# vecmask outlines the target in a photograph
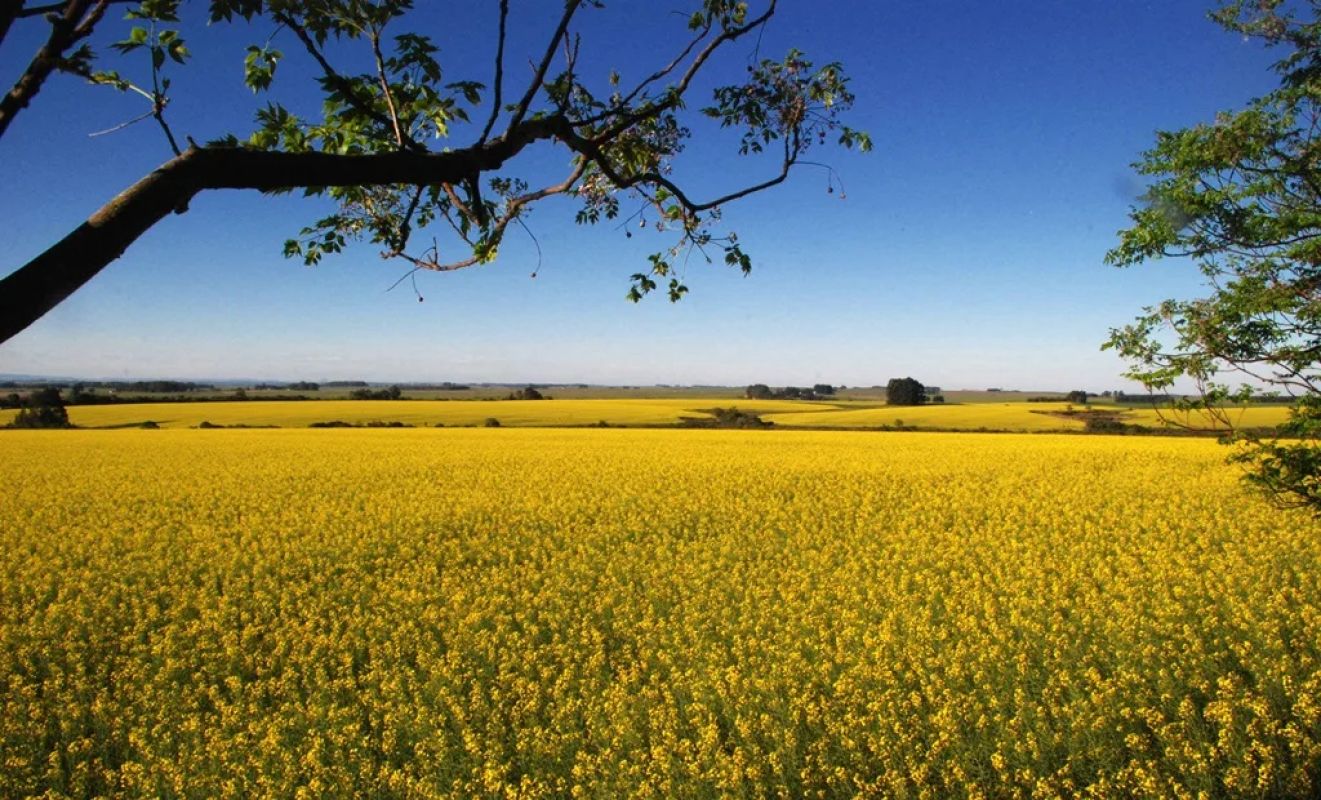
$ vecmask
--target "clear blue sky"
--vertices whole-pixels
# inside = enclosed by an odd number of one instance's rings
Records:
[[[642,232],[628,240],[614,225],[578,228],[571,201],[545,203],[528,219],[545,255],[538,278],[530,239],[514,231],[496,264],[450,274],[417,276],[423,304],[407,285],[385,291],[404,270],[363,244],[312,269],[280,257],[281,242],[327,209],[320,202],[219,191],[197,197],[188,213],[162,222],[75,296],[0,349],[0,372],[116,378],[155,377],[665,383],[878,384],[905,374],[947,388],[1123,388],[1122,364],[1098,345],[1145,304],[1198,290],[1192,265],[1172,261],[1121,271],[1101,263],[1142,185],[1129,166],[1159,130],[1189,126],[1270,89],[1272,54],[1206,20],[1209,3],[1168,0],[1145,2],[785,2],[759,43],[763,56],[798,47],[817,60],[843,60],[858,98],[850,123],[873,134],[872,154],[819,151],[841,174],[848,195],[828,194],[823,171],[802,166],[786,185],[730,206],[725,215],[757,262],[748,279],[719,265],[691,264],[685,276],[692,293],[676,306],[658,296],[637,306],[624,301],[627,277],[666,241]],[[148,122],[89,139],[145,110],[132,98],[57,75],[0,141],[0,273],[15,269],[168,156],[163,136]],[[195,62],[175,72],[175,128],[202,141],[230,131],[245,135],[260,102],[241,83],[242,49],[269,36],[269,26],[190,26]],[[668,4],[616,1],[581,14],[585,73],[601,76],[617,65],[626,79],[665,61],[684,29]],[[419,3],[417,28],[436,37],[448,78],[489,81],[496,3]],[[775,167],[742,163],[731,137],[717,134],[692,145],[674,175],[704,195]],[[511,76],[526,75],[528,53],[550,31],[557,2],[513,0],[517,20],[507,62]],[[310,66],[287,32],[274,40],[287,53],[272,96],[297,110],[316,109]],[[7,85],[36,48],[41,25],[16,26],[0,51],[0,73]],[[567,163],[563,151],[542,151],[515,164],[528,177],[551,177]],[[711,75],[737,82],[751,47],[737,46]],[[124,23],[112,19],[98,44],[123,36]],[[453,144],[465,145],[475,133],[460,126]],[[205,5],[193,1],[187,11],[195,24]],[[140,63],[122,70],[140,78]]]

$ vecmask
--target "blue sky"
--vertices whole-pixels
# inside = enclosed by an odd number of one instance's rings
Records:
[[[1109,328],[1128,322],[1143,305],[1199,290],[1193,266],[1173,261],[1119,271],[1101,263],[1142,185],[1129,166],[1159,130],[1187,126],[1271,89],[1270,52],[1206,20],[1207,2],[808,2],[786,0],[759,43],[762,56],[797,47],[818,61],[843,60],[858,99],[849,124],[869,130],[877,146],[869,155],[819,150],[845,182],[847,200],[827,192],[824,171],[802,166],[785,185],[727,207],[726,217],[756,261],[750,278],[721,266],[690,263],[685,273],[691,295],[674,306],[658,296],[636,306],[624,300],[627,278],[667,241],[646,231],[627,239],[614,225],[576,227],[571,201],[548,201],[528,221],[545,255],[539,275],[531,239],[515,231],[493,265],[442,275],[418,274],[421,304],[407,284],[386,292],[404,270],[363,244],[312,269],[280,257],[281,242],[327,210],[320,202],[246,192],[212,192],[151,231],[75,296],[0,349],[0,372],[117,378],[152,377],[666,383],[874,385],[904,374],[947,388],[1125,388],[1120,360],[1098,350]],[[144,121],[114,134],[88,137],[142,113],[134,99],[57,75],[0,140],[0,274],[20,266],[170,154],[159,131]],[[197,26],[204,5],[193,2],[186,21],[195,62],[175,72],[175,128],[202,141],[227,132],[246,134],[260,102],[241,83],[242,47],[270,36],[270,26]],[[584,71],[603,78],[613,65],[628,79],[667,60],[684,28],[669,5],[618,1],[580,15]],[[436,37],[448,79],[489,80],[496,3],[443,4],[420,0],[415,27]],[[736,157],[734,138],[694,119],[698,139],[676,164],[675,176],[703,196],[776,168]],[[553,0],[515,0],[508,74],[518,76],[555,21]],[[271,97],[299,111],[317,108],[310,66],[286,32],[273,41],[287,53]],[[0,76],[10,82],[38,44],[39,24],[13,29],[0,52]],[[514,170],[531,178],[552,177],[568,163],[562,150],[521,155]],[[752,44],[736,46],[710,73],[708,84],[738,81]],[[99,44],[123,36],[124,22],[105,23]],[[461,147],[476,134],[458,127],[451,144]],[[338,54],[347,66],[364,55],[351,48]]]

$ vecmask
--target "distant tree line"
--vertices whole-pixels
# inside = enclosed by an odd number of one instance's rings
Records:
[[[69,406],[135,404],[144,402],[163,403],[191,403],[241,401],[250,399],[244,390],[240,389],[231,394],[165,394],[146,397],[139,395],[102,393],[86,388],[81,384],[75,384],[67,397],[63,399],[63,404]],[[0,396],[0,409],[24,408],[28,398],[36,392],[51,391],[60,392],[59,386],[32,389],[23,394],[12,392]],[[302,401],[312,399],[302,394],[287,394],[283,395],[262,395],[262,401]]]
[[[1025,401],[1031,403],[1058,402],[1065,402],[1084,405],[1088,405],[1090,396],[1088,392],[1084,390],[1073,390],[1062,396],[1056,395],[1040,396],[1030,397]]]
[[[438,383],[409,383],[402,386],[396,384],[392,385],[385,390],[407,388],[411,390],[426,391],[466,391],[472,389],[470,385],[450,382],[446,381]],[[321,384],[327,388],[352,388],[367,389],[371,385],[364,381],[332,381]],[[301,389],[314,391],[319,388],[318,384],[309,383],[307,384],[290,384],[290,389]],[[396,398],[388,398],[373,397],[364,399],[398,399]],[[358,394],[354,392],[351,396]]]
[[[247,388],[255,390],[269,390],[316,391],[320,390],[320,386],[317,382],[305,381],[300,381],[289,383],[259,383]]]
[[[471,389],[471,385],[450,382],[435,383],[407,384],[408,389],[431,391],[466,391]]]
[[[152,380],[150,381],[79,381],[69,384],[62,382],[28,382],[9,384],[8,388],[24,391],[33,391],[47,389],[62,389],[67,387],[73,395],[98,389],[108,391],[162,394],[167,393],[183,393],[201,391],[217,391],[216,385],[183,381],[165,380]]]
[[[402,394],[402,388],[396,384],[382,389],[376,390],[365,388],[356,389],[350,393],[350,399],[359,400],[397,400],[401,398]]]
[[[777,390],[765,384],[758,383],[747,386],[745,390],[745,399],[786,399],[815,400],[834,396],[836,391],[833,385],[817,383],[810,388],[803,388],[792,386],[787,386]]]
[[[552,399],[547,396],[543,395],[538,389],[530,385],[526,387],[510,393],[505,399],[510,400],[541,400]]]

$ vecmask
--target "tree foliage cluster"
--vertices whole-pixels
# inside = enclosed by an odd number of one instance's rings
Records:
[[[506,399],[511,400],[538,400],[551,399],[545,395],[536,388],[532,386],[528,386],[521,389],[511,392]]]
[[[921,405],[928,402],[923,384],[910,377],[890,379],[886,387],[886,401],[889,406],[912,406]]]
[[[29,393],[15,418],[9,423],[8,427],[29,429],[42,428],[71,428],[71,425],[60,390],[53,388],[46,388]]]
[[[709,416],[705,417],[684,417],[681,426],[686,427],[736,429],[763,429],[773,427],[775,423],[770,421],[764,420],[756,414],[733,407],[718,407],[704,410]]]
[[[1155,145],[1134,166],[1151,181],[1142,205],[1131,212],[1131,227],[1121,232],[1119,244],[1107,255],[1110,263],[1123,267],[1158,258],[1180,257],[1192,260],[1205,280],[1206,295],[1189,299],[1169,299],[1150,307],[1132,324],[1113,331],[1106,345],[1130,361],[1129,375],[1154,392],[1169,392],[1180,381],[1190,381],[1199,397],[1184,404],[1207,408],[1226,427],[1232,421],[1219,410],[1228,402],[1245,402],[1264,389],[1282,392],[1296,398],[1290,422],[1281,430],[1282,438],[1263,440],[1240,434],[1233,459],[1248,467],[1249,480],[1285,504],[1321,508],[1321,341],[1321,4],[1239,0],[1223,5],[1211,16],[1227,29],[1283,51],[1275,66],[1280,85],[1240,110],[1219,113],[1212,122],[1158,134]]]
[[[354,400],[399,400],[402,396],[402,390],[400,386],[396,385],[391,385],[381,389],[360,388],[351,391],[349,397]]]
[[[256,33],[241,66],[244,84],[267,101],[256,108],[250,132],[204,131],[205,121],[173,118],[171,75],[188,67],[201,35],[179,0],[71,0],[40,6],[0,1],[0,44],[13,23],[49,24],[49,38],[0,104],[0,137],[53,73],[71,74],[146,103],[141,118],[157,125],[172,158],[101,208],[84,225],[0,282],[0,342],[18,333],[90,279],[151,227],[207,189],[240,188],[328,197],[336,209],[304,227],[284,244],[284,255],[311,265],[359,240],[377,246],[382,258],[403,263],[405,279],[419,270],[448,271],[492,262],[510,230],[532,233],[528,215],[543,201],[558,196],[574,203],[580,225],[619,219],[628,235],[645,226],[665,241],[630,278],[627,298],[636,301],[657,290],[676,302],[686,293],[685,264],[718,262],[748,273],[753,263],[736,232],[723,227],[720,213],[727,204],[784,182],[799,164],[826,170],[831,190],[836,182],[833,168],[804,157],[825,145],[870,150],[870,138],[843,121],[855,100],[842,64],[814,61],[795,48],[776,59],[736,44],[756,41],[777,10],[777,1],[697,0],[678,18],[666,53],[638,51],[637,61],[606,72],[582,67],[580,28],[584,14],[628,13],[598,0],[563,0],[546,20],[543,45],[529,54],[511,52],[510,26],[532,10],[512,11],[509,0],[486,3],[498,27],[487,64],[441,64],[442,43],[418,26],[413,0],[209,0],[206,14],[213,25],[246,20]],[[680,157],[702,118],[729,132],[733,151],[764,166],[766,177],[701,198],[685,188]],[[321,101],[317,115],[294,110],[281,65],[297,57],[314,68]],[[538,186],[510,166],[516,156],[533,149],[562,166],[559,179]],[[127,29],[106,54],[92,49],[93,34],[116,5],[129,6]],[[711,81],[706,73],[732,68],[737,80]],[[703,103],[693,87],[716,83]]]
[[[817,383],[810,388],[788,386],[778,389],[774,389],[768,385],[759,383],[750,385],[745,388],[744,395],[746,399],[787,399],[814,400],[833,397],[836,391],[833,385]]]

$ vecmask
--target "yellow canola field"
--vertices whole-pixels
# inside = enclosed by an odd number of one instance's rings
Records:
[[[770,413],[765,418],[778,424],[820,427],[854,428],[911,426],[936,429],[1018,431],[1024,432],[1082,430],[1085,426],[1081,419],[1055,415],[1071,408],[1082,409],[1065,403],[1016,403],[931,404],[917,407],[882,407],[818,409],[801,410],[796,413]],[[1201,412],[1192,414],[1146,408],[1118,408],[1111,406],[1093,405],[1092,410],[1118,410],[1123,423],[1154,428],[1166,427],[1223,428],[1223,423]],[[1288,408],[1283,406],[1253,406],[1225,410],[1226,419],[1234,426],[1244,428],[1272,427],[1288,419]]]
[[[1083,430],[1083,422],[1036,412],[1063,411],[1068,406],[1064,403],[972,403],[968,404],[931,404],[920,406],[894,407],[843,408],[769,414],[765,418],[778,424],[789,425],[852,428],[909,426],[963,430],[1055,431]]]
[[[826,431],[431,430],[6,432],[0,435],[0,796],[249,797],[1315,797],[1321,789],[1321,523],[1243,494],[1221,448],[1206,440],[906,433],[871,436]]]
[[[1242,408],[1226,408],[1214,416],[1204,411],[1182,412],[1165,409],[1159,411],[1149,408],[1134,409],[1125,416],[1124,422],[1152,427],[1224,428],[1226,422],[1234,428],[1257,428],[1278,426],[1289,419],[1289,407],[1282,405],[1259,405]]]
[[[71,423],[86,428],[137,427],[148,420],[166,428],[193,428],[205,421],[217,425],[305,427],[318,422],[340,421],[355,424],[396,421],[415,426],[481,426],[489,417],[499,420],[502,426],[529,427],[589,426],[602,422],[618,426],[674,425],[686,417],[708,417],[704,409],[733,406],[780,425],[831,428],[911,427],[939,429],[1037,432],[1083,430],[1083,421],[1052,415],[1070,408],[1067,403],[974,403],[892,408],[867,404],[794,401],[685,398],[631,399],[633,398],[525,401],[423,400],[375,401],[323,400],[299,401],[238,401],[178,403],[150,403],[69,407]],[[1122,422],[1149,427],[1165,427],[1171,421],[1196,427],[1211,427],[1206,418],[1140,408],[1123,410]],[[1287,407],[1260,406],[1228,411],[1230,422],[1241,427],[1276,426],[1287,418]],[[0,409],[0,426],[8,423],[17,411]]]
[[[245,401],[125,404],[93,406],[73,406],[68,409],[72,424],[83,427],[133,427],[150,420],[165,428],[192,428],[205,421],[218,425],[305,427],[316,422],[339,421],[354,423],[397,421],[418,426],[475,426],[492,417],[509,426],[585,426],[604,421],[612,425],[656,425],[677,423],[684,417],[708,416],[699,410],[734,404],[753,413],[830,409],[831,405],[780,400],[746,401],[712,400],[697,398],[662,399],[583,399],[527,401],[420,400],[378,401],[324,400],[302,401]],[[0,426],[9,422],[17,411],[0,411]]]

